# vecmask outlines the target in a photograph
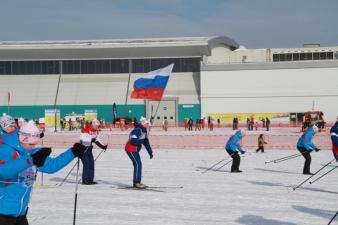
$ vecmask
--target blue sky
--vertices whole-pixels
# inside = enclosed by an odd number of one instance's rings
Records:
[[[101,39],[142,38],[171,37],[183,37],[225,35],[229,37],[248,48],[291,47],[300,47],[305,43],[319,43],[323,46],[338,46],[338,0],[203,0],[71,0],[2,0],[0,6],[0,41],[52,40],[78,40]]]

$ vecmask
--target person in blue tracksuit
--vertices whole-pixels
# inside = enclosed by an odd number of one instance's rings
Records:
[[[150,123],[146,118],[142,117],[141,116],[140,123],[134,124],[134,128],[131,132],[129,136],[129,139],[126,144],[125,149],[126,152],[128,156],[131,160],[133,164],[134,169],[133,174],[133,187],[138,188],[146,188],[147,186],[141,183],[142,173],[142,164],[139,152],[141,151],[142,145],[144,145],[151,159],[153,158],[153,154],[152,149],[150,145],[147,132],[147,128],[150,124]]]
[[[18,137],[20,148],[13,148],[10,144],[2,143],[0,147],[0,225],[29,225],[26,216],[28,210],[28,206],[33,185],[38,171],[49,173],[54,173],[61,169],[69,163],[76,157],[80,157],[84,154],[85,147],[78,143],[74,144],[74,146],[58,156],[54,158],[50,157],[51,149],[46,147],[38,148],[36,146],[40,138],[40,132],[33,120],[21,126]]]
[[[231,172],[234,173],[242,172],[243,171],[239,170],[240,162],[240,157],[239,152],[244,155],[245,151],[241,146],[241,143],[242,139],[245,135],[245,131],[242,129],[240,130],[238,130],[235,134],[230,137],[225,146],[225,148],[228,153],[232,158],[233,160],[231,168]]]
[[[338,118],[337,116],[337,120],[333,126],[331,127],[330,132],[331,139],[332,143],[332,148],[333,154],[337,162],[338,162]]]
[[[7,115],[5,115],[0,117],[0,144],[3,143],[7,144],[14,148],[18,146],[19,146],[19,141],[18,137],[19,129],[17,124],[13,118]]]
[[[313,127],[309,127],[299,139],[297,143],[297,148],[298,150],[302,155],[305,159],[303,170],[303,174],[308,175],[312,175],[312,173],[310,171],[311,160],[311,156],[310,154],[313,150],[317,152],[320,150],[313,142],[313,139],[315,135],[318,131],[319,130],[317,126],[315,125],[311,126]]]

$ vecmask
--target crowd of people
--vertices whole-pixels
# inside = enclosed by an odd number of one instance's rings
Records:
[[[99,136],[99,130],[100,122],[96,119],[85,122],[80,135],[79,141],[76,142],[61,154],[55,157],[49,157],[52,151],[51,147],[37,146],[44,136],[34,121],[16,120],[6,114],[0,118],[0,220],[0,225],[28,225],[27,216],[30,195],[38,172],[50,173],[54,173],[60,170],[70,163],[73,159],[78,158],[83,162],[82,185],[93,185],[97,184],[94,179],[95,168],[93,155],[92,151],[93,147],[93,143],[104,151],[109,147],[102,142]],[[143,117],[138,121],[134,121],[134,126],[130,133],[124,149],[127,155],[130,159],[133,165],[132,188],[141,189],[147,188],[147,185],[142,183],[142,163],[140,152],[143,145],[152,160],[153,152],[149,139],[149,126],[151,126],[151,121]],[[308,175],[312,175],[310,168],[311,164],[311,153],[321,151],[313,142],[313,138],[319,130],[316,124],[306,130],[299,138],[296,147],[305,160],[303,170],[303,174]],[[247,132],[243,129],[238,129],[227,141],[224,147],[227,153],[232,158],[231,173],[238,173],[243,172],[240,170],[241,154],[247,153],[241,142]],[[337,121],[332,127],[330,131],[332,143],[332,147],[334,159],[338,161],[338,116]],[[256,152],[264,152],[264,145],[268,143],[262,133],[258,138],[258,148]],[[209,128],[211,131],[212,118],[210,118]],[[266,120],[264,124],[268,127]],[[190,124],[188,129],[192,129]],[[234,129],[238,128],[235,124]]]

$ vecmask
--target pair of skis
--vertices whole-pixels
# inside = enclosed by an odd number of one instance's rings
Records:
[[[161,192],[167,192],[164,190],[169,189],[183,189],[183,186],[150,186],[143,188],[138,188],[131,186],[126,186],[122,187],[117,187],[117,189],[124,190],[131,190],[144,191]]]

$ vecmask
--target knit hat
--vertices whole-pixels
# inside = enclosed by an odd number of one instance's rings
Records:
[[[19,139],[21,143],[33,144],[37,144],[39,142],[40,138],[40,131],[33,120],[31,120],[28,122],[23,124],[20,129],[19,134]]]
[[[2,128],[6,128],[11,126],[15,126],[16,124],[15,119],[11,117],[12,116],[4,115],[0,117],[0,125]]]

